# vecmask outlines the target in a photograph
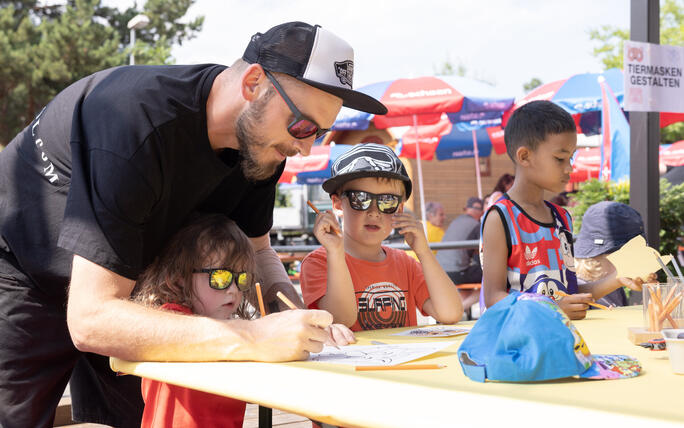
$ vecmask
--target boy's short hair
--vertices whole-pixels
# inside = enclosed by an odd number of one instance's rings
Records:
[[[576,126],[572,116],[561,107],[549,101],[540,100],[527,103],[515,110],[509,120],[505,128],[504,138],[508,155],[515,163],[515,155],[519,147],[527,147],[535,151],[540,142],[544,141],[550,134],[559,134],[571,132],[576,133]]]
[[[412,186],[411,180],[402,162],[391,148],[382,144],[368,143],[358,145],[342,155],[331,165],[331,177],[322,184],[323,189],[330,194],[337,193],[344,183],[356,179],[368,177],[374,177],[399,180],[405,185],[405,200],[410,197]]]

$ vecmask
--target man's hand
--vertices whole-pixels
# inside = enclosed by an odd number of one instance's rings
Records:
[[[416,254],[419,257],[427,251],[430,251],[423,226],[421,222],[408,213],[397,213],[393,215],[392,222],[392,227],[396,229],[404,238],[406,242]]]
[[[349,328],[342,324],[336,324],[332,324],[326,328],[329,334],[329,339],[325,343],[326,345],[341,346],[345,346],[351,343],[356,343],[355,337],[353,333]]]
[[[590,293],[583,293],[581,294],[573,294],[562,297],[557,302],[561,308],[571,320],[575,320],[584,319],[586,316],[586,312],[589,306],[588,303],[595,301]]]
[[[329,329],[333,319],[330,313],[320,310],[288,310],[283,312],[275,313],[248,323],[255,346],[255,353],[252,359],[258,361],[272,362],[301,360],[307,359],[310,353],[316,353],[322,351],[324,343],[330,339]]]

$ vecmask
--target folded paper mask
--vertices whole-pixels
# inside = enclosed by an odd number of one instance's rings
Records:
[[[473,380],[483,382],[487,379],[492,380],[514,382],[541,381],[576,376],[594,379],[612,379],[638,376],[642,368],[635,359],[622,355],[592,355],[579,332],[556,303],[547,297],[531,293],[511,292],[508,296],[487,310],[477,322],[458,350],[459,359],[464,373]]]
[[[607,259],[615,266],[618,277],[638,278],[636,277],[646,278],[650,273],[659,271],[662,268],[658,262],[658,256],[666,266],[671,260],[673,256],[660,256],[659,252],[647,245],[645,240],[640,234],[626,243],[618,250],[608,255]]]

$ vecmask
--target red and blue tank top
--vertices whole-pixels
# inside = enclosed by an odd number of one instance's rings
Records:
[[[572,219],[568,212],[558,205],[545,201],[552,213],[553,221],[549,223],[542,223],[531,217],[506,194],[486,212],[485,217],[494,211],[499,212],[505,231],[508,250],[507,275],[507,289],[540,294],[554,297],[559,290],[571,294],[577,293],[578,289],[574,266],[572,224]],[[482,254],[482,239],[480,245],[480,254]],[[483,260],[483,266],[487,262]]]

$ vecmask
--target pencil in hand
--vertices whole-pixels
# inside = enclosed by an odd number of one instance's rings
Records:
[[[289,307],[289,308],[294,310],[299,309],[293,302],[289,299],[280,291],[277,292],[277,297]]]
[[[261,316],[262,317],[266,316],[266,313],[263,300],[260,283],[256,281],[255,285],[260,312]]]
[[[601,309],[609,310],[613,308],[611,308],[601,304],[593,302],[588,302],[587,304],[591,306]],[[565,297],[569,296],[568,294],[560,290],[559,289],[556,293],[561,296]]]
[[[312,210],[318,215],[321,213],[315,205],[309,200],[307,200],[307,203]],[[333,231],[337,236],[341,236],[341,234],[339,230],[335,227],[333,227]]]

